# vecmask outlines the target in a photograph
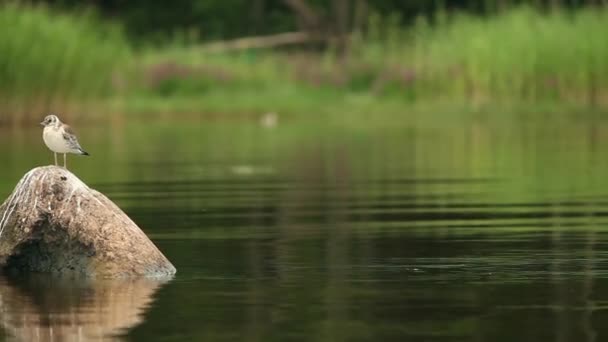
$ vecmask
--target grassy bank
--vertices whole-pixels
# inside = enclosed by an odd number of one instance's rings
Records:
[[[14,4],[5,4],[0,7],[0,96],[0,121],[13,121],[28,120],[34,116],[38,120],[42,113],[50,111],[71,112],[88,109],[87,104],[100,101],[111,93],[113,73],[129,61],[129,46],[117,27],[102,22],[90,14],[70,15],[56,13],[46,7],[25,7]]]
[[[530,9],[523,8],[489,19],[482,19],[465,16],[456,16],[431,29],[423,23],[419,23],[414,30],[407,33],[412,39],[413,48],[409,49],[404,45],[389,41],[385,46],[394,46],[397,53],[388,53],[393,59],[389,63],[399,65],[398,60],[410,60],[411,78],[419,80],[413,91],[418,98],[434,97],[438,93],[451,98],[467,98],[473,102],[502,101],[548,101],[595,105],[608,105],[608,47],[605,38],[608,34],[608,10],[588,9],[572,13],[555,11],[545,16]],[[372,46],[374,39],[369,39],[365,45]],[[362,48],[362,55],[368,56],[369,52]],[[373,60],[373,55],[366,58]]]
[[[408,111],[442,111],[446,108],[464,110],[497,107],[518,110],[525,108],[531,112],[596,108],[608,110],[608,24],[608,8],[587,9],[574,12],[558,11],[543,14],[528,8],[515,9],[493,17],[482,18],[453,13],[439,13],[432,23],[422,17],[406,29],[397,18],[371,17],[365,32],[354,33],[347,58],[338,57],[333,51],[265,51],[255,50],[233,53],[209,53],[199,46],[179,43],[161,48],[150,48],[131,53],[124,37],[116,27],[102,23],[91,15],[77,16],[57,14],[47,9],[5,6],[0,9],[0,38],[9,54],[0,54],[0,119],[49,110],[75,112],[74,108],[91,109],[91,102],[108,104],[113,112],[140,112],[240,114],[275,112],[300,114],[353,113],[402,113]]]
[[[412,107],[458,106],[464,108],[501,105],[517,107],[608,108],[608,45],[605,40],[608,35],[608,9],[587,9],[576,12],[554,11],[545,15],[529,8],[519,8],[491,18],[482,18],[456,14],[440,14],[432,25],[421,17],[412,28],[403,29],[397,18],[371,17],[367,32],[354,35],[348,59],[338,58],[331,50],[322,54],[304,54],[300,52],[275,52],[253,51],[209,55],[197,48],[175,47],[162,51],[155,50],[141,55],[142,82],[127,99],[127,108],[136,111],[182,111],[205,110],[213,112],[232,111],[271,111],[304,112],[341,109],[345,111],[397,111]]]

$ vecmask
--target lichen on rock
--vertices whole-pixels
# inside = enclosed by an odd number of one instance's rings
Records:
[[[19,182],[13,192],[0,208],[0,268],[9,272],[46,272],[60,274],[73,274],[95,277],[162,276],[175,274],[175,268],[142,231],[123,211],[104,195],[90,188],[68,170],[55,166],[37,167],[28,172]]]

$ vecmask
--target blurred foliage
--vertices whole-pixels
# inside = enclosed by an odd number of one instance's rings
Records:
[[[423,19],[418,20],[411,30],[402,30],[396,24],[372,17],[369,31],[358,40],[352,52],[359,64],[368,65],[370,70],[384,70],[385,77],[376,84],[377,91],[397,85],[402,93],[409,90],[413,99],[443,96],[468,99],[475,102],[481,102],[517,99],[536,101],[541,99],[594,104],[606,103],[608,84],[608,48],[604,38],[608,33],[608,9],[597,10],[583,9],[572,13],[557,9],[549,14],[541,14],[528,7],[521,7],[490,18],[480,18],[470,15],[458,14],[450,16],[432,26]]]
[[[103,15],[124,23],[128,33],[136,42],[143,38],[155,41],[167,41],[184,32],[192,39],[212,40],[239,37],[247,35],[276,33],[297,29],[299,17],[287,4],[287,0],[179,0],[173,1],[151,0],[90,0],[86,2],[75,0],[35,0],[34,2],[48,3],[61,8],[70,10],[86,8],[94,8]],[[300,0],[331,24],[335,20],[337,9],[341,7],[354,16],[358,8],[364,8],[366,12],[376,12],[383,16],[397,15],[406,23],[413,23],[419,16],[434,17],[440,10],[461,11],[482,15],[488,15],[509,7],[526,4],[547,8],[557,5],[573,8],[588,5],[601,4],[604,0],[406,0]],[[355,20],[351,20],[350,27],[356,25]]]
[[[0,121],[32,120],[49,111],[73,113],[94,108],[87,102],[94,101],[96,110],[107,111],[96,105],[110,103],[114,111],[246,113],[274,112],[291,113],[386,110],[401,112],[407,106],[439,102],[477,107],[493,103],[542,105],[548,103],[606,108],[608,103],[608,50],[603,37],[607,37],[608,7],[600,6],[603,0],[576,1],[458,1],[272,0],[234,1],[145,2],[92,1],[85,3],[66,1],[50,1],[32,5],[4,1],[0,8]],[[347,12],[361,12],[347,16],[346,35],[339,35],[338,25],[320,33],[328,35],[323,43],[280,49],[243,49],[236,51],[211,52],[201,40],[304,29],[313,29],[301,24],[302,14],[287,3],[305,3],[325,23],[340,22],[339,5],[346,6]],[[254,12],[260,15],[257,29],[248,18]],[[257,12],[244,11],[254,5]],[[148,43],[162,40],[162,45]]]
[[[65,109],[93,98],[98,98],[109,93],[115,70],[126,65],[130,52],[130,48],[118,26],[103,23],[91,14],[84,13],[78,16],[57,13],[45,7],[25,7],[13,4],[0,6],[0,104],[2,108],[0,115],[0,121],[5,120],[7,115],[25,117],[32,115],[39,117],[40,113],[31,113],[36,111]]]
[[[604,39],[608,34],[608,9],[583,9],[573,12],[558,10],[543,14],[529,7],[520,7],[489,18],[463,14],[445,15],[442,21],[432,24],[422,16],[410,27],[402,27],[397,16],[370,15],[366,32],[354,32],[346,58],[330,48],[323,52],[289,51],[252,51],[209,53],[198,47],[179,47],[143,52],[140,71],[142,82],[133,88],[127,107],[136,111],[187,111],[200,110],[214,112],[315,112],[336,110],[343,111],[400,111],[413,105],[439,102],[472,106],[528,104],[538,107],[543,104],[558,103],[563,107],[571,106],[604,108],[608,107],[608,49]]]

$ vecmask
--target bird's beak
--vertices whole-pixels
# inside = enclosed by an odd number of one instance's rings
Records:
[[[42,126],[45,126],[45,123],[44,122],[40,122],[41,127]]]

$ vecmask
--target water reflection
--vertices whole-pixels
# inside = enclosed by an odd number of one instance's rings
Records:
[[[90,131],[101,154],[73,166],[82,178],[117,202],[144,230],[180,270],[175,280],[161,292],[159,302],[135,328],[111,328],[109,334],[125,334],[129,339],[146,341],[155,339],[249,341],[295,340],[462,341],[602,341],[608,339],[608,251],[608,177],[608,161],[603,152],[608,141],[608,124],[551,121],[535,124],[475,122],[471,124],[370,128],[308,129],[305,125],[287,124],[270,131],[240,124],[138,123],[120,132]],[[36,145],[28,148],[0,146],[13,159],[12,170],[2,168],[5,194],[19,176],[32,165],[32,158],[48,164],[48,152],[37,157],[39,134],[35,133]],[[2,305],[6,317],[19,316],[23,307]],[[31,289],[30,298],[45,297],[45,288]],[[104,160],[107,145],[113,147]]]
[[[105,280],[64,279],[42,275],[31,275],[23,277],[0,277],[0,323],[8,339],[19,341],[86,341],[100,339],[116,339],[130,328],[142,323],[146,311],[154,300],[154,295],[165,281],[150,279],[118,280]]]

